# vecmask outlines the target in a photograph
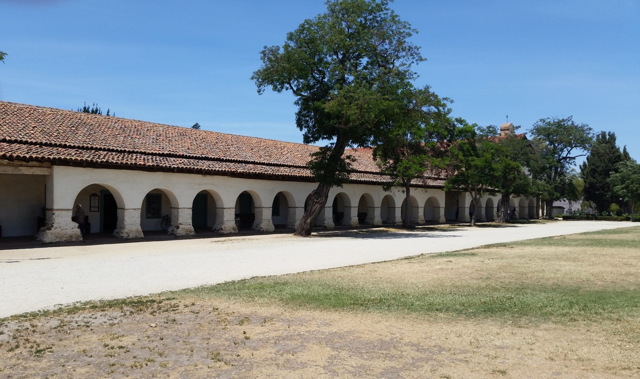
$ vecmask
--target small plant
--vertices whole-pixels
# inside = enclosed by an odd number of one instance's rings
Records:
[[[212,352],[210,355],[211,360],[213,360],[217,362],[223,362],[223,359],[220,352],[216,351],[217,352]]]

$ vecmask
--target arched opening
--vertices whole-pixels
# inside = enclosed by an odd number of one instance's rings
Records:
[[[293,201],[293,197],[289,193],[283,192],[279,192],[274,198],[272,205],[272,222],[275,228],[282,228],[293,227],[295,222],[295,217]]]
[[[460,201],[459,202],[460,192],[445,192],[445,218],[447,222],[457,222],[460,217],[459,211]]]
[[[332,209],[333,221],[335,225],[350,225],[351,223],[350,217],[351,211],[350,213],[351,206],[349,197],[344,193],[338,193],[335,197],[332,204]]]
[[[528,218],[531,219],[535,219],[537,218],[536,213],[536,204],[535,199],[531,198],[530,200],[529,198],[528,211]]]
[[[382,200],[380,208],[381,216],[381,220],[383,224],[395,224],[396,218],[396,213],[395,215],[396,209],[395,202],[394,198],[390,195],[386,195]]]
[[[358,204],[358,220],[359,224],[364,225],[373,225],[375,217],[375,210],[373,198],[370,194],[363,194],[360,198]]]
[[[74,201],[73,212],[73,219],[78,225],[83,235],[89,234],[106,233],[111,234],[116,229],[118,221],[118,201],[123,209],[124,207],[122,198],[116,190],[109,186],[98,184],[93,184],[86,187],[79,192]]]
[[[213,193],[203,190],[198,193],[194,198],[192,204],[192,225],[195,231],[209,231],[215,229],[218,224],[219,219],[222,218],[219,201],[216,201],[216,198]]]
[[[430,223],[438,223],[440,220],[440,206],[437,198],[433,197],[429,197],[425,203],[424,208],[424,216],[425,222]]]
[[[510,219],[514,220],[519,218],[519,211],[517,208],[517,204],[514,198],[510,198],[509,203],[509,209],[508,211],[510,215]]]
[[[238,229],[242,230],[251,229],[255,222],[256,217],[255,212],[255,205],[253,197],[249,192],[245,191],[238,196],[236,201],[235,208],[235,216],[236,222]]]
[[[408,199],[403,200],[401,207],[401,216],[402,220],[406,220],[409,225],[414,225],[417,223],[419,214],[419,208],[416,198],[410,195],[409,199],[408,207],[405,206]],[[405,208],[408,212],[408,214],[405,214]]]
[[[178,203],[174,194],[170,191],[158,188],[151,191],[146,194],[141,207],[140,226],[143,231],[164,231],[169,232],[172,227],[177,221],[177,215]]]
[[[495,214],[494,212],[495,208],[493,200],[494,199],[488,198],[485,205],[485,220],[491,222],[491,221],[495,221]]]

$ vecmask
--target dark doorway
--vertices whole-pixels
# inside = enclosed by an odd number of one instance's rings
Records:
[[[102,232],[106,232],[111,233],[116,229],[117,225],[117,204],[113,195],[108,191],[102,191],[102,207],[103,211],[102,214]]]
[[[207,228],[207,219],[208,199],[208,195],[205,193],[198,193],[194,199],[192,206],[192,224],[195,229],[203,229]]]
[[[245,191],[239,195],[236,204],[236,219],[237,225],[239,229],[251,229],[255,220],[255,214],[253,197],[249,193]]]

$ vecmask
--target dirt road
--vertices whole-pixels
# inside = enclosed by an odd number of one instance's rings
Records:
[[[274,275],[383,261],[424,254],[464,249],[495,243],[633,226],[638,224],[595,221],[574,222],[569,221],[495,227],[467,227],[420,230],[411,232],[366,230],[358,232],[325,233],[309,238],[300,238],[287,235],[268,235],[204,239],[191,239],[104,245],[37,248],[33,249],[0,250],[0,317],[81,301],[118,298],[155,293],[258,276]]]

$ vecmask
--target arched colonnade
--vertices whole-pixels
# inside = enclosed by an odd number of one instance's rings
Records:
[[[200,231],[211,230],[232,234],[246,228],[270,233],[277,228],[294,228],[302,217],[309,194],[315,187],[315,183],[239,178],[219,176],[68,167],[54,167],[54,173],[48,178],[46,188],[46,228],[40,232],[39,238],[45,242],[82,239],[77,224],[71,220],[79,204],[83,210],[87,233],[110,233],[119,238],[142,238],[146,232],[165,230],[178,236],[192,235]],[[316,221],[316,225],[329,229],[340,226],[400,224],[405,211],[405,195],[400,191],[385,192],[380,185],[366,184],[348,184],[341,188],[332,188],[325,210]],[[468,199],[464,193],[445,193],[441,188],[412,190],[408,210],[411,223],[440,223],[448,221],[468,221]],[[498,200],[490,198],[483,199],[483,219],[490,220],[495,216],[488,210],[493,209]]]

